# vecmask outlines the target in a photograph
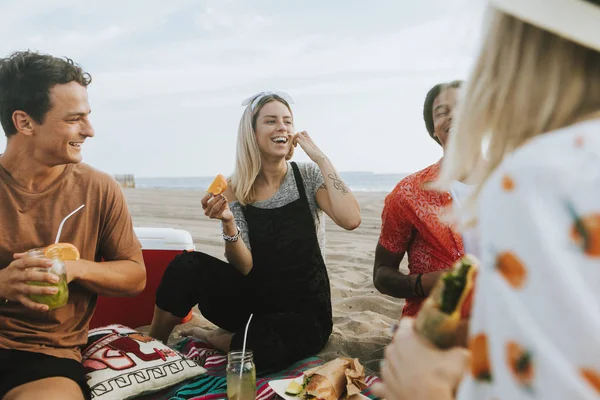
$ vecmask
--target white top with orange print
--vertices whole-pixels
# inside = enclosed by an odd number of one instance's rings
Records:
[[[470,345],[472,352],[472,369],[461,384],[457,399],[466,400],[570,399],[600,399],[600,119],[582,123],[537,137],[507,157],[486,183],[481,195],[478,212],[482,263],[477,282],[470,331]]]

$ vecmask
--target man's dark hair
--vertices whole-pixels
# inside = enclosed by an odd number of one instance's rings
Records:
[[[16,52],[5,58],[0,59],[0,122],[7,138],[17,132],[12,120],[13,113],[18,110],[25,112],[33,118],[37,123],[42,124],[46,114],[52,107],[50,100],[50,89],[54,86],[60,84],[66,84],[74,81],[86,87],[91,83],[91,76],[69,58],[58,58],[53,56],[30,51]]]
[[[441,145],[441,143],[438,138],[434,134],[433,107],[434,101],[440,93],[446,89],[451,88],[457,88],[461,87],[464,82],[461,80],[455,80],[448,83],[440,83],[431,88],[427,94],[425,100],[423,110],[423,116],[427,130],[431,138]]]

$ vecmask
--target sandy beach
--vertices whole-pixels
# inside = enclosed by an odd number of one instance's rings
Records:
[[[390,326],[400,315],[404,301],[380,294],[374,287],[372,281],[372,271],[375,247],[378,239],[381,223],[381,212],[386,192],[357,192],[356,196],[361,206],[362,224],[358,229],[348,232],[337,226],[327,218],[326,231],[326,252],[325,256],[331,283],[334,323],[334,330],[326,347],[319,355],[326,360],[338,357],[357,357],[366,368],[368,373],[376,373],[384,348],[390,340]],[[197,250],[224,259],[219,223],[204,216],[199,202],[204,192],[196,190],[134,189],[124,189],[133,218],[135,227],[168,227],[184,229],[191,233]],[[170,339],[171,344],[180,340],[179,332],[189,325],[208,327],[212,326],[195,308],[194,317],[189,323],[178,326]],[[149,327],[140,327],[141,332]],[[405,260],[401,268],[406,269]]]

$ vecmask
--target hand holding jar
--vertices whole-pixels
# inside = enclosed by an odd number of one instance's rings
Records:
[[[14,255],[15,260],[5,268],[0,271],[0,296],[7,301],[19,302],[31,309],[43,312],[64,306],[67,302],[69,296],[65,264],[64,260],[74,260],[79,259],[79,252],[73,245],[66,243],[59,243],[43,248],[32,249],[25,253],[19,253]]]

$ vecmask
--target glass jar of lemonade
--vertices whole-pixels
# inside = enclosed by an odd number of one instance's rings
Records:
[[[252,351],[246,350],[244,354],[240,351],[231,351],[228,353],[227,374],[227,396],[229,400],[254,400],[256,396],[256,369],[254,364]]]
[[[47,305],[50,310],[64,306],[68,302],[69,293],[66,274],[66,266],[63,260],[56,256],[49,258],[52,262],[52,266],[48,268],[36,268],[37,271],[55,274],[59,277],[59,281],[55,284],[48,282],[29,281],[28,284],[38,286],[55,286],[59,289],[56,294],[30,294],[28,297],[34,302]],[[36,258],[48,258],[45,254],[43,249],[33,249],[28,252],[28,256]]]

